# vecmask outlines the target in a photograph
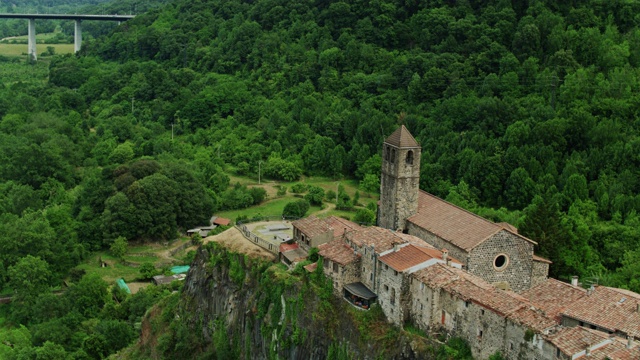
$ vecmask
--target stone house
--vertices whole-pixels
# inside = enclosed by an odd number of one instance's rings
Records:
[[[632,340],[626,340],[616,337],[612,337],[607,333],[578,326],[579,327],[562,328],[555,333],[547,337],[542,341],[537,354],[537,358],[566,360],[581,359],[606,360],[625,360],[640,359],[640,348]]]
[[[517,233],[517,229],[508,224],[497,224],[472,213],[419,189],[421,148],[406,128],[402,125],[384,141],[382,152],[380,203],[378,214],[378,226],[393,230],[398,230],[418,237],[439,249],[447,248],[452,256],[460,260],[468,271],[502,288],[521,292],[546,279],[550,262],[534,255],[535,242]]]
[[[534,307],[524,298],[514,293],[502,290],[463,270],[441,264],[439,264],[417,271],[411,275],[411,320],[417,327],[429,332],[443,331],[450,335],[461,337],[467,341],[475,357],[484,359],[498,351],[510,358],[517,358],[534,345],[526,340],[525,334],[529,331],[538,336],[548,332],[556,326],[556,322]]]
[[[279,261],[284,264],[290,267],[295,266],[299,262],[307,258],[307,253],[302,250],[297,243],[288,244],[284,243],[279,246]]]
[[[350,231],[360,229],[360,226],[348,220],[333,216],[326,218],[319,218],[315,216],[309,216],[309,217],[297,220],[292,222],[294,241],[299,244],[302,249],[307,252],[312,248],[331,241],[342,236],[345,231]]]
[[[461,263],[414,236],[375,227],[368,227],[342,233],[343,237],[319,246],[319,254],[323,260],[324,274],[332,278],[335,293],[348,299],[358,299],[361,304],[366,302],[367,307],[374,301],[378,301],[389,321],[401,325],[410,318],[409,306],[411,297],[409,290],[409,279],[407,275],[424,268],[439,263],[445,263],[461,268]],[[363,297],[353,292],[361,294],[367,293],[367,301],[361,301]]]
[[[344,286],[348,284],[360,281],[360,262],[361,256],[345,243],[344,239],[340,238],[319,246],[319,253],[323,262],[323,270],[324,274],[332,279],[334,288],[334,293],[341,297]]]

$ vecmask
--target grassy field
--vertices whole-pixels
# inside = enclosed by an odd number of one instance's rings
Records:
[[[26,59],[27,51],[27,44],[12,44],[0,43],[0,55],[9,57],[24,56]],[[38,57],[41,58],[41,54],[45,52],[49,46],[55,48],[55,54],[68,54],[74,52],[74,44],[37,44],[36,46]]]
[[[244,215],[250,218],[258,216],[277,216],[281,214],[286,204],[301,198],[305,194],[294,194],[290,192],[291,186],[297,183],[300,183],[317,186],[323,188],[326,192],[330,191],[337,192],[338,185],[343,186],[347,194],[353,199],[356,191],[360,191],[360,198],[359,203],[365,206],[369,203],[378,201],[378,194],[371,194],[363,192],[359,190],[357,181],[353,180],[337,180],[321,177],[307,177],[295,182],[282,182],[266,181],[258,185],[256,179],[231,175],[230,180],[231,184],[239,183],[250,187],[259,186],[265,189],[269,197],[266,201],[259,205],[245,209],[223,211],[215,214],[218,216],[224,217],[234,220],[240,215]],[[325,202],[325,207],[323,208],[316,206],[310,208],[307,214],[310,215],[314,214],[321,217],[330,216],[337,216],[347,218],[352,218],[356,211],[335,210],[333,204]],[[287,186],[288,190],[284,196],[276,196],[277,186]]]
[[[137,268],[126,266],[121,263],[109,254],[106,252],[98,252],[93,255],[83,263],[77,266],[77,268],[85,270],[87,274],[98,274],[101,278],[110,283],[122,277],[126,282],[134,281],[141,276]],[[109,264],[109,266],[102,268],[100,265],[99,259],[101,259]]]
[[[87,274],[92,273],[97,274],[107,282],[113,282],[119,278],[123,278],[127,282],[132,282],[140,277],[138,268],[126,265],[114,257],[107,251],[101,251],[94,254],[76,268],[85,270]],[[146,244],[130,246],[124,257],[125,262],[140,264],[147,262],[153,263],[156,267],[160,267],[164,264],[174,261],[178,261],[168,258],[167,252],[171,249],[179,246],[191,240],[186,238],[182,238],[168,246],[164,246],[159,244]],[[110,265],[103,268],[100,265],[100,259]]]

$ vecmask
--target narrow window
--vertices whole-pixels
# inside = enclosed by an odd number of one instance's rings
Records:
[[[338,265],[335,261],[333,264],[333,271],[337,273],[338,271]]]
[[[467,301],[464,302],[464,307],[467,308],[469,307],[469,302]]]
[[[410,149],[407,153],[406,158],[406,163],[409,165],[413,165],[413,160],[414,162],[413,155],[413,151],[411,150]]]
[[[481,309],[481,315],[484,315],[485,314],[485,310],[483,309]]]
[[[387,285],[385,283],[384,288],[385,292],[388,292],[389,289]]]
[[[391,155],[390,162],[393,163],[394,163],[396,155],[396,150],[394,149],[391,150]]]
[[[389,161],[390,157],[390,148],[388,145],[386,148],[385,156],[385,160]]]
[[[393,305],[395,304],[395,288],[391,288],[391,296],[390,300],[392,306]]]
[[[478,330],[478,335],[479,339],[482,339],[483,333],[483,331],[482,330]]]

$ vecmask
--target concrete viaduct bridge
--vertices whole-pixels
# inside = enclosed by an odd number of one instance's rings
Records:
[[[28,54],[31,60],[37,60],[36,42],[35,20],[40,19],[75,20],[74,50],[77,52],[81,49],[82,35],[81,22],[84,20],[109,21],[125,21],[134,18],[136,15],[92,15],[70,14],[0,14],[0,19],[7,18],[28,19]]]

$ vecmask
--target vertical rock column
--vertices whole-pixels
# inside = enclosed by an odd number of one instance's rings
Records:
[[[74,51],[76,52],[80,51],[82,43],[82,35],[81,20],[76,18],[75,22],[75,26],[74,47]]]
[[[35,20],[34,18],[30,18],[29,20],[28,18],[28,52],[29,60],[32,61],[36,61],[37,59],[36,39]]]

